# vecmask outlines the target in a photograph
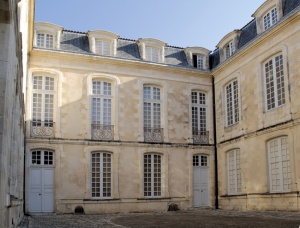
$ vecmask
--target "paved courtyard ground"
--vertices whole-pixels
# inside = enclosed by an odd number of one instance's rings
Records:
[[[200,209],[198,210],[193,210],[172,212],[152,213],[126,213],[110,214],[88,215],[38,215],[25,217],[19,228],[94,228],[98,227],[121,228],[129,227],[136,228],[155,228],[153,227],[172,228],[205,227],[212,228],[222,227],[226,228],[229,227],[233,228],[237,227],[256,228],[300,228],[300,212],[271,212],[249,211],[244,212],[219,210]]]

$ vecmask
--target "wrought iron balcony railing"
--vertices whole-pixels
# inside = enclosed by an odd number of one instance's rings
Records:
[[[33,137],[54,137],[54,129],[55,123],[52,121],[47,121],[33,120],[32,122],[31,120],[30,135]]]
[[[163,142],[163,128],[152,128],[144,127],[144,141],[147,142]]]
[[[209,142],[209,131],[203,131],[193,130],[193,143],[196,144],[208,144]]]
[[[93,140],[113,140],[114,130],[114,126],[112,125],[94,124],[92,124],[91,135]]]

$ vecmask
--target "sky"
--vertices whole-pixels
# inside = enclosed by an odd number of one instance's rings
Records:
[[[185,47],[197,46],[206,48],[212,51],[223,37],[230,32],[236,29],[240,29],[253,19],[252,15],[256,10],[266,0],[162,0],[49,0],[36,0],[35,17],[35,22],[49,22],[63,27],[64,29],[85,32],[92,30],[105,30],[117,34],[122,38],[137,40],[140,38],[153,38],[158,39],[172,46]]]

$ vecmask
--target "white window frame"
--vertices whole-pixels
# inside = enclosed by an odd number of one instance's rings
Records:
[[[193,167],[209,167],[209,160],[208,155],[201,155],[197,154],[199,155],[193,155]]]
[[[226,126],[230,126],[235,124],[239,122],[239,112],[240,114],[239,105],[239,84],[237,79],[233,80],[225,86],[225,96],[226,116]],[[231,87],[231,94],[229,91],[229,87]],[[233,114],[231,115],[230,116],[230,111]],[[231,117],[232,115],[232,119],[231,121]]]
[[[50,76],[44,75],[33,75],[32,80],[32,101],[31,99],[32,105],[32,116],[31,114],[32,121],[41,121],[46,122],[46,121],[51,124],[55,123],[54,118],[54,114],[55,94],[55,78]],[[38,107],[34,107],[34,94],[41,95],[41,96],[40,119],[37,119],[33,120],[34,116],[38,115],[36,111],[33,110],[40,108]],[[41,77],[42,81],[41,88],[35,88],[35,83],[34,85],[35,78],[39,78],[37,77]],[[49,107],[44,107],[46,106],[45,101],[46,101],[48,96],[52,96],[52,107],[48,106]],[[46,80],[47,78],[51,79],[53,83],[51,86],[47,85]],[[49,112],[46,116],[46,109],[52,109],[52,112]],[[46,117],[47,115],[53,118],[48,118]],[[50,89],[45,89],[48,87]]]
[[[163,158],[161,154],[153,153],[147,153],[143,155],[143,174],[144,180],[143,184],[144,188],[143,187],[144,197],[147,198],[158,198],[162,197],[162,177],[163,179],[162,172],[162,164]],[[159,158],[159,166],[155,167],[155,157]],[[145,164],[146,156],[149,157],[150,155],[150,163],[146,163]],[[150,191],[146,191],[146,185],[147,185],[150,184]],[[150,165],[149,169],[145,169],[147,168],[146,166],[147,164],[151,164]],[[147,170],[147,172],[144,171]],[[150,181],[147,180],[150,179]],[[154,188],[157,187],[157,189]]]
[[[226,153],[227,161],[227,178],[228,194],[230,195],[241,194],[242,190],[242,180],[241,176],[240,157],[240,149],[234,149],[232,150],[231,150]]]
[[[160,87],[151,85],[144,85],[143,88],[143,126],[149,128],[162,128],[162,90]],[[145,110],[146,106],[145,103],[150,104],[150,114],[148,119],[150,119],[150,126],[147,124],[146,123],[145,114],[146,116]],[[155,110],[155,106],[158,105],[159,109],[159,124],[155,123],[155,117],[154,119]],[[145,98],[145,88],[150,88],[150,98]],[[155,99],[154,94],[155,96],[155,90],[158,90],[159,92],[159,99]]]
[[[55,162],[54,151],[46,149],[33,149],[35,150],[31,150],[30,164],[34,166],[45,166],[49,167],[50,166],[54,166]],[[32,162],[35,160],[37,161],[40,160],[40,164]],[[38,156],[38,151],[41,154],[39,155]],[[48,157],[48,160],[45,158]],[[37,153],[36,155],[33,153]],[[49,164],[46,164],[47,163]]]
[[[192,91],[191,94],[191,102],[192,106],[191,110],[192,116],[192,127],[193,131],[195,130],[203,132],[206,132],[207,130],[207,98],[206,93],[205,93],[198,91]],[[196,94],[196,101],[197,102],[193,102],[195,99],[193,94]],[[197,112],[198,113],[194,114],[194,109],[198,110],[197,111]],[[195,124],[193,123],[197,122],[197,128],[194,127]],[[204,112],[200,110],[202,109],[206,110]],[[196,115],[196,119],[195,116],[195,114]],[[203,98],[204,95],[204,100]],[[204,123],[203,121],[204,118]]]
[[[231,41],[225,45],[225,53],[226,59],[233,55],[235,51],[235,49],[233,41]]]
[[[145,48],[145,58],[146,56],[145,60],[147,61],[154,62],[160,62],[160,51],[158,47],[148,46],[148,44]]]
[[[91,96],[91,123],[93,124],[108,125],[112,125],[112,101],[113,103],[112,96],[112,83],[108,81],[94,79],[93,81],[92,79]],[[100,113],[99,120],[97,114],[96,116],[93,110],[97,107],[94,107],[94,102],[93,102],[95,99],[100,100],[100,105],[99,109]],[[105,102],[103,101],[110,101],[106,104],[110,103],[110,106],[108,107],[106,112],[104,112],[105,107],[104,109]],[[96,88],[95,89],[96,83],[100,83],[100,87]],[[107,120],[104,119],[105,115],[107,116]],[[109,90],[105,90],[105,88],[109,88]],[[107,87],[104,86],[107,85]],[[110,115],[107,114],[111,113],[110,114]],[[104,92],[107,91],[106,93]]]
[[[291,190],[291,172],[290,163],[289,145],[288,138],[287,136],[283,136],[273,139],[269,140],[267,143],[268,156],[269,176],[269,189],[271,193],[280,192],[290,192]],[[277,182],[279,182],[274,184],[276,185],[277,184],[278,188],[276,189],[273,188],[273,181]],[[275,180],[273,178],[274,176]]]
[[[269,111],[277,108],[284,105],[286,102],[285,85],[284,64],[283,55],[281,54],[277,54],[279,55],[276,55],[264,62],[263,66],[264,70],[264,74],[265,94],[265,98],[266,110]],[[280,80],[280,83],[278,83],[278,80]],[[278,67],[277,63],[279,63]],[[280,91],[280,93],[277,92]]]
[[[276,7],[274,8],[273,8],[269,11],[263,16],[263,24],[264,30],[267,30],[275,24],[276,24],[278,20],[278,16],[277,9]]]
[[[194,67],[200,69],[204,69],[204,57],[201,55],[197,54],[193,54],[193,63]],[[196,65],[194,61],[197,60],[196,61]],[[194,59],[195,57],[195,60]]]
[[[112,162],[112,157],[113,159],[112,153],[104,151],[93,151],[95,152],[91,152],[90,165],[90,190],[91,198],[94,199],[112,199],[113,187],[113,176],[112,169],[113,171]],[[105,160],[104,155],[109,155],[110,160],[109,165],[110,163],[110,167],[104,167],[104,164]],[[97,162],[99,165],[98,167],[94,166],[95,162],[93,162],[93,156],[97,154],[98,156],[99,154],[99,158]],[[110,189],[107,193],[109,195],[105,196],[104,190],[106,186],[109,190]],[[110,179],[110,181],[108,180],[104,183],[105,178],[106,179]],[[109,168],[107,169],[105,174],[105,168]],[[93,178],[93,173],[95,173],[95,175]],[[97,168],[98,170],[95,169]],[[94,186],[92,185],[95,184]]]
[[[54,40],[55,38],[56,37],[52,34],[46,32],[38,31],[36,33],[36,47],[43,48],[53,49],[54,48],[55,40]],[[40,42],[39,36],[42,35],[43,37],[43,38]],[[48,41],[49,38],[49,43]]]
[[[100,55],[111,56],[111,46],[112,46],[110,41],[101,39],[95,39],[95,53]]]

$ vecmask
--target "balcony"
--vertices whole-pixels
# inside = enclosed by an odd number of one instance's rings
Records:
[[[45,121],[33,120],[35,121],[31,121],[30,131],[30,135],[33,137],[54,137],[54,129],[55,123],[52,121]]]
[[[147,142],[163,142],[163,128],[150,128],[144,127],[144,141]]]
[[[203,131],[193,130],[193,144],[209,144],[209,131]]]
[[[113,140],[114,130],[114,126],[112,125],[93,124],[92,124],[91,133],[93,141],[94,140]]]

